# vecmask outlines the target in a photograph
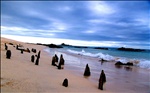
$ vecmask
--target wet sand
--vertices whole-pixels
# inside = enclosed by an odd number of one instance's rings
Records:
[[[107,81],[104,88],[105,91],[115,93],[150,93],[150,70],[148,69],[141,68],[134,66],[118,66],[120,67],[113,65],[117,62],[103,62],[103,63],[97,58],[90,57],[81,55],[74,54],[62,51],[56,50],[54,50],[52,51],[58,55],[63,54],[66,61],[65,69],[69,70],[73,72],[77,75],[84,78],[83,75],[86,64],[88,64],[90,68],[91,72],[91,76],[87,78],[85,78],[96,85],[97,83],[98,85],[98,81],[100,76],[101,70],[105,70],[104,71],[106,75]]]
[[[80,55],[76,55],[68,53],[63,53],[64,54],[65,64],[65,69],[61,70],[59,70],[55,67],[51,65],[52,56],[43,49],[47,48],[44,46],[29,44],[24,43],[11,40],[5,38],[1,38],[1,92],[4,93],[77,93],[75,92],[84,93],[100,93],[98,92],[107,93],[150,93],[150,77],[149,75],[150,71],[145,69],[142,69],[134,67],[129,71],[123,68],[117,68],[115,67],[113,62],[105,63],[104,62],[101,66],[101,62],[98,61],[98,59],[86,57]],[[31,55],[36,54],[38,53],[29,53],[25,52],[22,54],[11,45],[8,45],[8,49],[10,49],[12,53],[12,55],[11,59],[6,59],[6,51],[4,48],[4,43],[8,43],[10,42],[14,44],[20,44],[24,46],[24,48],[29,48],[29,49],[33,48],[37,49],[37,51],[41,50],[41,56],[40,61],[38,66],[33,63],[30,61]],[[103,91],[98,89],[98,81],[100,73],[102,69],[105,71],[107,81],[104,87]],[[89,64],[91,71],[91,76],[87,78],[83,77],[84,68],[87,63]],[[64,87],[63,88],[62,83],[65,78],[68,78],[69,82],[69,86],[68,87]],[[56,51],[55,53],[61,54],[61,53]]]

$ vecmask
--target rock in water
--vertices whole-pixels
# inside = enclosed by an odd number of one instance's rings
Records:
[[[124,65],[133,66],[133,63],[131,62],[123,63],[119,61],[120,62],[116,62],[115,65]]]
[[[90,76],[91,72],[90,74],[90,69],[87,63],[84,73],[84,76]]]
[[[99,79],[99,83],[98,88],[99,89],[103,90],[103,85],[106,81],[106,77],[104,71],[102,69],[101,74]]]
[[[8,50],[6,52],[6,58],[10,59],[11,57],[11,52],[12,51]]]
[[[32,61],[33,63],[35,58],[33,54],[31,57],[31,63]]]
[[[133,63],[131,62],[127,62],[126,65],[133,66]]]
[[[64,80],[62,84],[62,86],[68,87],[68,79],[67,78],[65,79]]]
[[[114,64],[116,65],[125,65],[121,62],[119,61]]]

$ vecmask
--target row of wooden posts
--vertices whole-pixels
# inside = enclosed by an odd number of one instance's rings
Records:
[[[7,50],[6,53],[6,58],[9,59],[11,58],[11,50],[8,50],[8,47],[5,42],[5,50]],[[31,53],[30,52],[29,48],[25,49],[22,49],[18,47],[20,46],[16,45],[16,50],[20,50],[22,55],[23,53],[23,51],[27,52]],[[39,50],[38,55],[36,55],[37,58],[35,62],[35,65],[39,65],[40,54],[41,50],[40,52]],[[31,61],[34,62],[35,58],[35,56],[33,54],[31,57]],[[36,49],[32,48],[32,52],[36,53]]]
[[[60,56],[60,60],[58,64],[58,59],[59,59],[57,55],[56,54],[52,57],[52,61],[51,65],[56,66],[57,66],[58,69],[63,69],[64,67],[65,60],[64,59],[62,53]]]
[[[60,60],[58,64],[58,59],[59,59],[57,55],[55,54],[52,58],[52,60],[51,65],[54,66],[55,66],[59,69],[63,69],[64,67],[65,60],[64,59],[62,53],[60,56]],[[104,90],[103,89],[103,85],[106,81],[106,77],[104,71],[105,70],[102,70],[100,76],[99,80],[98,89]],[[90,69],[88,65],[88,63],[85,68],[84,73],[83,75],[86,76],[90,76],[91,74]],[[7,50],[6,53],[6,58],[9,59],[11,58],[11,52],[12,51],[8,50],[8,47],[5,42],[5,50]],[[39,65],[39,62],[41,50],[40,52],[39,50],[38,55],[36,55],[37,58],[35,62],[35,65]],[[68,87],[68,80],[69,79],[65,78],[62,84],[63,86]],[[16,49],[21,51],[21,53],[22,55],[24,50],[23,49],[19,49],[17,44]],[[31,62],[34,62],[35,58],[35,57],[33,54],[31,57]],[[36,49],[32,49],[32,52],[36,53]],[[29,49],[26,50],[29,52]]]
[[[62,54],[61,53],[59,65],[58,62],[58,56],[56,54],[52,57],[52,61],[51,65],[54,66],[55,66],[59,69],[63,69],[64,67],[64,63],[65,61]],[[103,85],[106,81],[106,77],[104,71],[105,70],[102,70],[100,76],[99,80],[98,89],[104,90],[103,89]],[[90,69],[88,65],[88,63],[85,68],[84,73],[83,75],[86,76],[90,76],[91,74]],[[68,79],[66,78],[63,83],[65,85],[63,86],[68,86]]]

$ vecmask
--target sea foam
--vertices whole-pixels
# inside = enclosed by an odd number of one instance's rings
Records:
[[[94,53],[96,54],[88,52],[86,52],[83,48],[82,51],[77,51],[69,49],[66,50],[69,52],[75,54],[87,56],[92,57],[103,59],[104,59],[111,62],[112,61],[118,62],[119,61],[123,63],[131,62],[136,66],[143,68],[150,69],[150,61],[149,60],[141,59],[133,59],[122,57],[120,57],[112,56],[108,54],[104,54],[99,52],[100,53]]]

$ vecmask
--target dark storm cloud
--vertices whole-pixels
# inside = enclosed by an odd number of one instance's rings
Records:
[[[17,35],[42,37],[55,38],[59,38],[79,40],[96,41],[103,41],[122,42],[122,44],[128,42],[140,42],[144,41],[146,46],[150,40],[149,22],[150,12],[150,7],[149,9],[150,3],[147,1],[2,1],[1,8],[1,26],[2,34]],[[143,44],[144,46],[144,43],[140,43]]]

